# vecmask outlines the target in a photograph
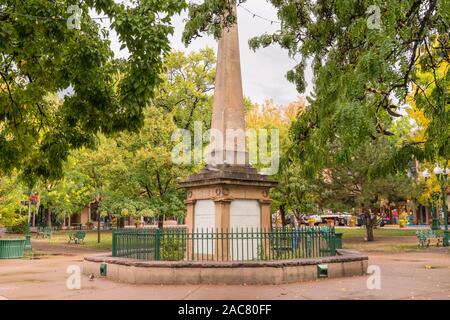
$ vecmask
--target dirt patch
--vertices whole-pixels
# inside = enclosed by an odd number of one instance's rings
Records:
[[[81,245],[73,244],[59,244],[51,243],[40,241],[32,241],[32,246],[33,250],[37,250],[38,251],[43,252],[47,255],[55,255],[74,256],[86,254],[104,252],[104,251],[94,249],[85,247]]]
[[[343,242],[343,247],[346,249],[356,250],[362,252],[369,253],[378,252],[389,253],[412,252],[417,251],[424,250],[424,248],[419,247],[417,239],[415,236],[398,236],[394,237],[390,236],[380,236],[375,238],[375,241],[370,242],[366,241],[362,238],[357,237],[349,238],[344,237]]]

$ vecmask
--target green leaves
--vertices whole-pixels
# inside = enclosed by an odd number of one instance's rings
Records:
[[[71,149],[92,145],[96,133],[101,132],[108,134],[127,129],[136,130],[143,125],[143,110],[161,82],[164,57],[170,50],[169,37],[173,32],[171,17],[185,8],[185,2],[169,0],[162,1],[148,0],[136,2],[130,8],[111,0],[87,0],[81,5],[84,12],[81,23],[81,30],[67,28],[66,21],[67,16],[66,9],[74,2],[67,0],[52,1],[40,0],[21,1],[13,0],[1,3],[0,22],[0,169],[8,173],[17,168],[25,173],[31,185],[40,177],[53,179],[60,178],[62,173],[62,162],[66,160]],[[91,8],[111,19],[111,27],[117,33],[123,48],[127,48],[130,54],[128,61],[116,61],[107,38],[108,31],[103,29],[86,14]]]
[[[250,40],[250,46],[254,49],[277,43],[287,50],[290,56],[301,56],[302,62],[287,74],[288,79],[295,84],[300,93],[305,90],[304,77],[305,70],[304,61],[311,59],[314,73],[315,96],[308,110],[309,115],[304,115],[294,127],[294,135],[298,137],[300,161],[316,164],[316,171],[324,166],[324,161],[315,162],[321,152],[318,148],[326,149],[333,145],[338,145],[344,150],[336,155],[339,161],[347,159],[343,154],[351,154],[368,141],[390,135],[393,119],[401,116],[400,110],[406,101],[407,95],[416,90],[418,86],[435,88],[440,90],[428,90],[427,94],[416,94],[417,102],[432,122],[429,133],[421,147],[430,157],[449,158],[448,146],[450,137],[448,117],[449,101],[438,97],[448,97],[449,59],[449,40],[448,36],[449,14],[443,11],[450,6],[446,0],[421,2],[408,0],[391,2],[345,1],[285,1],[271,0],[272,4],[277,8],[279,18],[282,22],[280,30],[271,35],[265,34]],[[369,11],[369,5],[376,5],[380,13],[379,17]],[[436,77],[429,77],[427,83],[418,79],[422,72]],[[379,18],[380,28],[372,28],[371,21]]]
[[[19,180],[18,180],[16,175],[9,177],[0,176],[0,225],[7,226],[14,226],[19,224],[25,220],[25,216],[20,214],[21,209],[21,201],[28,199],[26,195],[26,190]]]
[[[246,0],[204,0],[201,4],[191,3],[189,5],[189,15],[183,35],[183,40],[186,45],[190,43],[194,39],[201,36],[203,32],[211,35],[218,39],[221,35],[222,29],[234,24],[236,20],[236,16],[233,11],[233,4],[246,2]]]
[[[123,133],[112,139],[102,139],[100,148],[105,161],[99,162],[96,158],[86,161],[81,165],[91,178],[101,199],[101,211],[120,217],[125,215],[134,217],[159,215],[178,216],[184,212],[183,193],[177,189],[177,178],[186,176],[189,172],[186,168],[179,167],[171,161],[171,150],[173,146],[171,135],[175,127],[172,119],[153,107],[145,110],[145,121],[142,130],[138,133]]]
[[[165,66],[165,71],[162,76],[163,82],[156,96],[151,100],[151,104],[163,112],[172,114],[177,127],[193,131],[195,121],[199,121],[203,124],[205,131],[209,128],[211,123],[212,103],[212,95],[214,87],[216,57],[213,49],[209,48],[205,48],[197,52],[193,52],[188,55],[177,51],[173,52],[166,57]]]

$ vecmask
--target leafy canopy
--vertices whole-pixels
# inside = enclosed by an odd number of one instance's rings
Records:
[[[295,68],[287,73],[287,78],[296,85],[300,94],[306,90],[305,71],[310,62],[314,75],[315,96],[311,101],[307,112],[299,118],[293,129],[295,135],[296,153],[311,172],[316,172],[325,166],[329,148],[336,145],[340,146],[332,156],[339,162],[351,161],[351,155],[369,140],[376,140],[392,134],[389,130],[394,119],[403,116],[402,107],[413,85],[423,89],[430,84],[434,89],[429,93],[434,99],[419,99],[420,107],[431,121],[430,132],[420,144],[406,143],[390,157],[393,168],[399,169],[409,162],[412,155],[421,158],[450,158],[450,143],[449,72],[448,67],[450,46],[448,28],[450,24],[450,0],[401,0],[397,1],[355,0],[327,1],[268,0],[276,9],[281,24],[279,30],[271,34],[264,34],[251,40],[249,45],[255,49],[277,44],[286,49],[289,55],[300,60]],[[186,43],[203,31],[219,36],[221,27],[234,22],[231,6],[235,1],[223,1],[207,0],[200,4],[191,4],[190,9],[191,21],[187,24],[184,37]],[[424,72],[433,74],[427,85],[419,79],[419,74]],[[378,22],[377,10],[371,9],[374,4],[380,13]],[[381,27],[373,26],[373,18]]]
[[[0,0],[0,171],[9,172],[19,168],[30,181],[35,177],[57,178],[61,176],[63,169],[62,162],[67,159],[70,149],[93,145],[96,132],[109,134],[126,129],[135,130],[143,125],[143,109],[154,94],[154,89],[161,81],[160,75],[163,68],[163,58],[170,51],[169,37],[173,32],[171,17],[185,8],[185,2],[176,0],[133,0],[129,7],[111,0],[86,0],[79,4],[82,10],[81,30],[69,29],[66,22],[71,15],[65,11],[76,2],[69,0],[49,1],[45,0]],[[114,58],[108,38],[108,30],[100,27],[88,14],[90,10],[109,17],[112,30],[116,32],[122,47],[127,49],[130,55],[125,61]],[[55,103],[55,95],[64,95],[63,103]]]

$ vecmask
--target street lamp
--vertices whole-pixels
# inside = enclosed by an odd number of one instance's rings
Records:
[[[26,229],[26,235],[25,248],[24,246],[25,251],[30,252],[31,252],[32,247],[31,246],[31,241],[30,226],[31,208],[31,202],[29,198],[27,201],[21,201],[21,205],[28,206],[27,226]]]
[[[432,192],[431,196],[431,200],[430,202],[432,210],[432,230],[440,230],[439,217],[438,219],[437,208],[437,204],[439,200],[440,194],[440,192]],[[432,176],[431,175],[427,169],[422,173],[422,177],[426,180],[428,179]]]
[[[35,203],[35,205],[39,203],[39,198],[38,194],[35,194],[31,192],[29,197],[27,201],[21,201],[22,205],[27,205],[28,207],[27,227],[26,232],[26,238],[24,250],[30,253],[32,248],[31,243],[31,234],[30,230],[31,214],[31,205]]]
[[[443,169],[438,166],[436,166],[433,171],[436,176],[437,176],[439,181],[440,180],[442,196],[441,194],[442,200],[442,208],[444,215],[444,227],[445,225],[444,234],[443,245],[445,246],[449,246],[448,220],[447,209],[446,199],[447,195],[446,188],[447,190],[447,182],[448,176],[450,172],[450,169],[448,168]]]

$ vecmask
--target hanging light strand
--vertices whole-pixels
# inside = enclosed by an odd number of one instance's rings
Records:
[[[44,16],[40,16],[25,14],[10,12],[4,12],[0,11],[0,16],[3,15],[8,15],[13,16],[22,17],[39,20],[45,20],[50,21],[48,20],[61,21],[65,21],[69,18],[67,17],[58,17],[54,16],[52,17]],[[101,17],[92,17],[89,19],[96,20],[110,19],[110,17],[106,16],[105,16]]]
[[[248,13],[254,17],[252,18],[258,18],[267,22],[268,22],[273,25],[274,24],[282,24],[278,21],[269,19],[260,15],[256,13],[255,13],[244,6],[240,3],[237,5],[240,7]]]
[[[4,12],[0,11],[0,15],[5,14],[13,16],[25,17],[27,18],[39,20],[57,20],[64,21],[68,19],[65,17],[58,17],[54,16],[52,17],[44,16],[40,16],[25,14],[8,12]],[[273,25],[274,24],[280,24],[280,22],[275,20],[270,19],[260,15],[250,10],[242,4],[241,3],[237,5],[248,13],[254,18],[258,18],[267,22],[268,22]],[[91,17],[92,20],[105,20],[112,19],[108,16],[104,16],[100,17]]]

